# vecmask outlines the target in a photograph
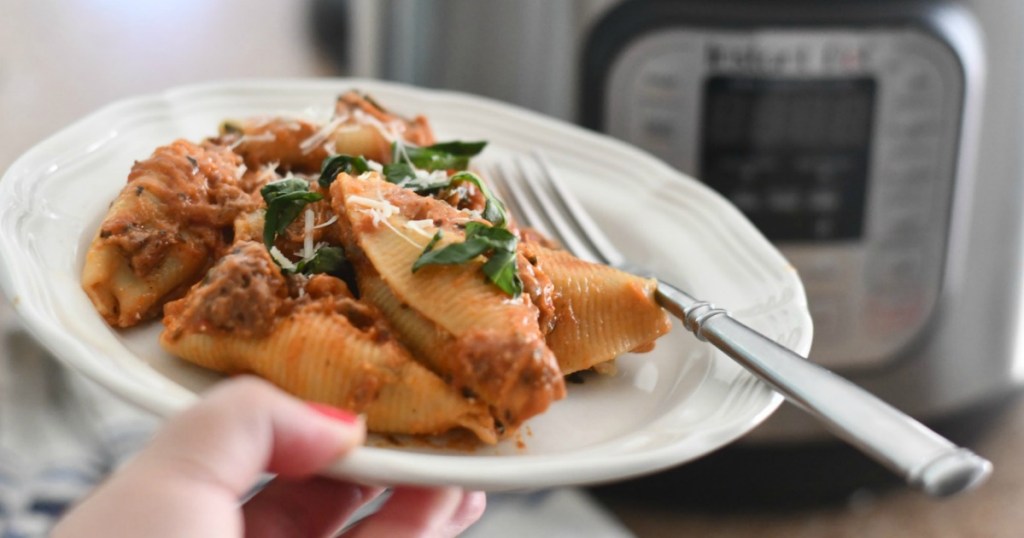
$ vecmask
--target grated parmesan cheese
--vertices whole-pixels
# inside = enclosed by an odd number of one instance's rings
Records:
[[[428,231],[427,227],[433,230],[434,226],[433,220],[429,219],[423,219],[421,220],[410,220],[406,222],[405,227],[427,238],[432,238],[434,234]]]
[[[271,246],[269,252],[271,256],[282,268],[286,270],[293,271],[296,267],[294,263],[290,260],[275,246]]]
[[[411,188],[421,190],[443,187],[449,183],[449,179],[446,171],[442,170],[428,171],[413,167],[415,177],[403,179],[398,185],[405,188]]]
[[[403,239],[418,248],[425,246],[403,233],[390,222],[389,218],[399,212],[399,209],[388,201],[381,198],[375,199],[357,195],[351,195],[347,197],[347,201],[365,208],[362,212],[371,216],[373,225],[376,227],[382,224],[394,232]]]
[[[315,215],[312,209],[306,208],[304,216],[304,226],[303,249],[303,258],[310,258],[313,254],[313,239],[314,221]]]
[[[338,219],[337,215],[332,215],[328,220],[322,223],[316,225],[312,228],[317,229],[322,228],[330,225],[336,222]]]
[[[376,226],[398,212],[398,208],[386,200],[369,198],[357,195],[352,195],[347,198],[349,202],[367,208],[362,211],[368,214],[372,217],[374,226]]]
[[[308,154],[328,140],[329,136],[348,119],[348,115],[339,115],[325,125],[312,135],[301,142],[299,147],[303,155]]]
[[[233,150],[243,143],[248,142],[273,142],[277,140],[276,136],[272,131],[254,135],[244,134],[237,140],[229,146],[229,150]]]

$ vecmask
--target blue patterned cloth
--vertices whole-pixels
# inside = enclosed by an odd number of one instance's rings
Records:
[[[6,303],[0,300],[0,538],[30,538],[45,535],[64,511],[143,445],[155,430],[158,420],[124,403],[80,375],[60,365],[34,342],[20,327]]]
[[[145,444],[160,423],[157,419],[123,402],[79,374],[61,365],[34,342],[17,323],[7,304],[0,299],[0,538],[34,538],[44,536],[66,510]],[[630,532],[583,491],[575,488],[526,493],[489,495],[488,508],[482,519],[465,533],[466,538],[494,538],[528,536],[586,536],[590,538],[620,538],[632,536]],[[360,512],[366,515],[378,508],[375,502]]]

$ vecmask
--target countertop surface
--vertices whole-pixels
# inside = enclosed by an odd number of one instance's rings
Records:
[[[991,417],[970,448],[993,463],[994,471],[989,480],[976,490],[949,499],[934,499],[908,487],[890,484],[853,490],[845,499],[819,504],[809,503],[799,508],[783,508],[747,507],[741,510],[716,508],[709,510],[635,502],[625,498],[613,498],[609,505],[617,516],[638,536],[693,536],[723,538],[808,537],[1015,537],[1024,536],[1024,402],[1018,398],[1008,403]]]
[[[68,123],[109,102],[132,95],[153,92],[188,83],[243,77],[321,76],[337,74],[317,52],[308,33],[306,3],[287,0],[180,0],[176,2],[123,2],[112,0],[33,2],[0,0],[0,163],[2,171],[24,150]],[[614,512],[637,536],[766,537],[873,537],[902,536],[956,537],[1011,537],[1024,535],[1024,403],[1012,402],[970,447],[995,463],[995,474],[981,489],[961,497],[937,501],[903,488],[857,492],[838,504],[782,510],[705,511],[659,503],[663,507],[619,499],[610,505]]]

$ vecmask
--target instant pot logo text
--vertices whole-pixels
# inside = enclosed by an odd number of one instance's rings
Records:
[[[789,74],[828,71],[851,72],[864,70],[867,61],[867,52],[861,48],[836,44],[795,44],[788,46],[765,46],[761,44],[749,43],[736,44],[708,43],[706,47],[705,60],[709,70],[720,72],[735,72],[765,74]]]

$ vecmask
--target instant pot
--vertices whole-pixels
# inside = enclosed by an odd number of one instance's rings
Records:
[[[1024,371],[1021,346],[1021,291],[1024,119],[1024,3],[998,0],[928,1],[692,0],[525,0],[515,1],[437,0],[355,0],[314,3],[319,37],[347,73],[492,96],[586,126],[637,145],[722,193],[747,215],[799,270],[806,287],[816,335],[810,357],[948,435],[976,426],[1018,388]],[[763,453],[775,464],[809,446],[834,451],[826,432],[793,407],[785,406],[736,447],[745,462]],[[798,455],[793,465],[809,464]]]

